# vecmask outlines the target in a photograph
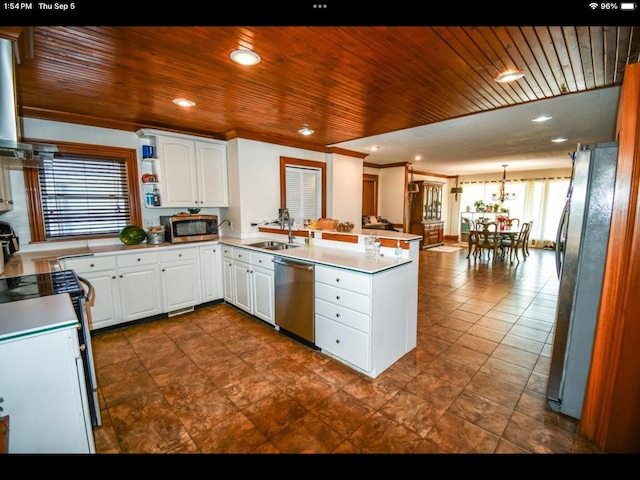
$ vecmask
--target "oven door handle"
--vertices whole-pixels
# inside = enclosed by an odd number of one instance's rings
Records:
[[[79,281],[84,285],[86,285],[88,292],[85,293],[85,299],[87,304],[91,304],[93,300],[95,292],[94,288],[90,282],[86,279],[78,276]]]

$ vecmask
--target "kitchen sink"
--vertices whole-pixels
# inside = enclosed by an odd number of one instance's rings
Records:
[[[299,246],[297,245],[280,242],[274,241],[262,241],[264,242],[259,242],[251,244],[248,244],[248,246],[257,248],[261,248],[269,250],[282,250],[286,249],[295,248]]]
[[[300,246],[298,245],[282,243],[280,244],[269,247],[265,247],[265,249],[270,250],[282,250],[296,248]]]

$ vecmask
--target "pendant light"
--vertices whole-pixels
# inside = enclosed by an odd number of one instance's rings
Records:
[[[455,201],[459,200],[458,199],[458,194],[462,194],[464,192],[463,191],[462,187],[459,187],[458,184],[458,178],[456,175],[455,186],[451,188],[450,192],[451,194],[455,194]]]
[[[505,188],[506,184],[506,167],[509,165],[502,165],[503,169],[503,177],[500,183],[500,188],[499,193],[493,193],[491,198],[495,201],[499,201],[501,204],[506,200],[514,200],[516,197],[515,193],[507,193]]]
[[[415,194],[419,192],[419,188],[418,184],[414,182],[412,166],[410,168],[411,179],[409,183],[408,184],[408,193],[411,194]]]

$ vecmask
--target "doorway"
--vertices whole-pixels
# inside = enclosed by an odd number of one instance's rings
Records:
[[[363,174],[362,203],[362,216],[370,215],[377,216],[378,212],[377,210],[378,198],[378,175],[368,174]]]

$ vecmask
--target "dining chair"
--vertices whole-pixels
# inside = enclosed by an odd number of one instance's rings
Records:
[[[510,262],[513,264],[513,257],[515,257],[518,263],[521,261],[518,255],[518,250],[522,251],[523,260],[526,260],[526,257],[524,245],[530,229],[530,223],[524,222],[518,234],[512,237],[508,236],[503,236],[502,239],[501,244],[504,249],[504,255],[508,253]]]
[[[518,218],[509,218],[508,222],[510,223],[512,227],[517,228],[521,227],[520,226],[520,219]]]
[[[475,255],[475,250],[477,245],[477,241],[478,237],[476,228],[470,219],[462,216],[462,222],[466,225],[468,233],[468,237],[469,249],[468,254],[466,258],[469,259],[471,254],[474,253]]]
[[[533,220],[530,220],[526,238],[525,239],[523,245],[523,255],[527,256],[528,258],[529,254],[529,247],[530,235],[533,225]]]
[[[498,226],[497,222],[489,222],[482,225],[482,228],[477,229],[477,242],[474,253],[474,258],[476,261],[479,254],[482,259],[485,250],[487,251],[488,259],[490,259],[493,253],[493,260],[495,263],[497,252],[501,245],[501,237],[498,232]]]

